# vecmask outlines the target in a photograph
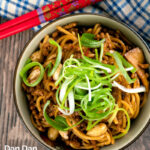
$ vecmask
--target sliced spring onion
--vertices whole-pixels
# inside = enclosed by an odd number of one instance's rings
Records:
[[[58,79],[55,83],[55,86],[59,86],[57,85],[62,81],[64,77],[63,74],[61,74]]]
[[[52,65],[51,61],[45,68],[45,71],[48,70],[47,73],[48,77],[50,74],[50,70]]]
[[[127,134],[130,127],[130,118],[127,111],[126,110],[122,108],[118,108],[118,111],[123,111],[125,114],[127,118],[127,123],[128,121],[127,126],[124,132],[118,135],[112,137],[115,139],[118,139],[122,137]]]
[[[125,59],[121,54],[117,52],[122,61],[122,62],[125,67],[130,68],[131,70],[128,70],[131,71],[132,73],[135,73],[136,72],[136,68]],[[132,69],[131,68],[132,68]]]
[[[113,97],[110,92],[111,89],[109,88],[98,88],[100,89],[91,92],[92,94],[92,101],[89,101],[88,96],[87,94],[81,101],[81,106],[86,115],[85,118],[91,120],[101,120],[107,117],[113,110],[115,103],[115,101]],[[83,118],[83,115],[82,116]]]
[[[62,85],[60,85],[57,90],[56,93],[56,100],[58,105],[59,105],[60,107],[61,103],[59,99],[59,94],[61,86]]]
[[[86,130],[90,130],[91,129],[92,121],[88,121],[87,127]]]
[[[90,130],[91,129],[98,124],[101,120],[99,120],[95,121],[92,125],[92,121],[90,121],[89,120],[88,125],[86,129],[86,130]]]
[[[120,71],[127,81],[127,82],[131,84],[132,83],[136,80],[130,78],[130,77],[123,66],[122,59],[120,58],[120,54],[119,53],[115,51],[115,52],[112,53],[113,56],[118,66]]]
[[[68,130],[80,124],[85,120],[83,119],[81,120],[75,124],[65,129],[66,130]]]
[[[102,63],[98,61],[85,56],[83,56],[83,59],[88,63],[92,65],[98,67],[96,68],[100,67],[98,68],[102,67],[100,68],[103,69],[107,71],[108,72],[113,72],[113,71],[115,68],[115,66]]]
[[[106,73],[106,76],[100,77],[99,80],[104,80],[108,79],[113,76],[118,72],[117,68],[113,73],[107,75]]]
[[[63,68],[73,68],[78,66],[75,65],[69,65],[65,67]]]
[[[115,80],[120,74],[121,73],[117,73],[116,75],[111,78],[111,81]]]
[[[106,40],[104,39],[100,40],[102,41],[98,41],[94,39],[95,35],[90,33],[83,33],[81,37],[81,42],[83,46],[90,48],[97,48],[101,46],[101,42],[102,43]]]
[[[65,118],[61,116],[58,116],[54,119],[56,120],[51,119],[48,115],[46,111],[47,107],[50,105],[50,101],[46,101],[48,102],[44,105],[43,113],[45,120],[53,127],[58,130],[65,131],[65,129],[69,127],[67,123]]]
[[[60,96],[59,97],[61,102],[62,102],[67,90],[68,85],[74,80],[72,79],[67,79],[69,80],[65,80],[61,87],[60,94]]]
[[[70,115],[74,113],[75,107],[75,103],[73,90],[71,90],[68,95],[69,106],[70,110]]]
[[[32,62],[32,61],[29,57],[25,63],[25,65],[26,65],[31,62]]]
[[[125,68],[126,71],[131,71],[135,68],[133,67],[128,67],[130,68]]]
[[[108,120],[109,125],[111,125],[117,114],[119,109],[117,108],[119,108],[117,104],[116,104],[115,108],[116,107],[112,112],[112,115]]]
[[[44,67],[38,62],[33,62],[29,63],[23,67],[21,71],[20,72],[20,76],[22,77],[23,81],[27,86],[32,87],[33,87],[40,83],[43,78],[44,74]],[[35,66],[39,66],[40,68],[40,74],[36,81],[33,83],[29,83],[27,79],[27,71],[28,71]]]
[[[68,59],[64,62],[63,67],[65,67],[69,65],[75,65],[80,66],[80,64],[79,60],[78,60],[72,57],[74,56],[72,54],[69,59]]]
[[[91,87],[89,79],[87,75],[85,75],[87,81],[88,87],[89,95],[88,98],[89,96],[89,101],[91,101]]]
[[[92,67],[99,68],[105,70],[106,70],[106,68],[98,66],[94,66]],[[128,68],[125,68],[126,71],[130,71],[134,68],[132,67]],[[103,74],[105,72],[103,71],[97,71],[97,73],[99,73]],[[113,72],[107,69],[107,72],[109,73]],[[119,75],[121,73],[116,74]]]
[[[111,52],[108,52],[105,54],[113,57],[113,53],[117,53],[118,57],[121,59],[122,63],[126,68],[127,66],[126,71],[132,71],[130,72],[135,73],[136,72],[136,68],[125,59],[120,53],[115,51],[115,52],[111,50],[109,51]]]
[[[101,43],[101,46],[100,57],[99,61],[101,62],[102,60],[104,49],[104,43]]]
[[[97,61],[98,59],[98,49],[95,49],[95,57]]]
[[[72,89],[68,95],[69,107],[69,112],[67,112],[63,110],[60,108],[58,108],[60,112],[61,112],[65,115],[70,115],[74,113],[75,108],[74,95],[73,91]]]
[[[69,93],[74,87],[78,82],[80,82],[81,79],[75,79],[70,86],[66,92],[62,101],[61,107],[62,109],[66,101],[67,97]]]
[[[112,71],[111,69],[100,65],[96,65],[92,67],[97,68],[105,70],[109,73],[113,72]]]
[[[48,76],[51,77],[55,72],[59,65],[61,61],[62,55],[62,49],[60,45],[56,42],[53,40],[51,39],[49,40],[50,44],[57,46],[58,50],[58,52],[56,60],[54,65],[51,71],[52,72],[49,72]]]
[[[69,66],[65,66],[63,69],[63,75],[66,79],[68,77],[64,74],[66,74],[66,70],[69,68],[72,68],[70,69],[78,67],[75,65],[67,65]],[[70,77],[69,76],[69,78],[70,78]]]
[[[113,81],[112,86],[117,87],[123,91],[129,93],[137,93],[146,92],[146,88],[143,86],[138,87],[140,88],[131,88],[133,89],[129,88],[131,89],[125,87],[121,85],[115,81]]]
[[[59,99],[59,92],[61,88],[61,85],[60,85],[56,92],[56,100],[58,105],[61,106],[61,101]],[[69,110],[69,108],[64,106],[62,109]]]
[[[80,35],[78,33],[78,37],[79,45],[82,56],[84,56],[84,55],[81,43]]]

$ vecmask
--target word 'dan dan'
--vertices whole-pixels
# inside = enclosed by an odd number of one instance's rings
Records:
[[[17,146],[13,146],[5,145],[4,148],[4,150],[38,150],[37,147],[31,147],[24,145],[22,145],[22,147]]]

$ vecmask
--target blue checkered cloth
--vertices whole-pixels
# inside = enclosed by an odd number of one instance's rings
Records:
[[[127,24],[131,27],[135,29],[148,43],[149,45],[150,39],[150,0],[104,0],[93,6],[89,6],[78,11],[74,12],[75,13],[86,13],[84,12],[96,13],[105,15],[110,16],[123,22]],[[56,0],[0,0],[0,16],[11,19],[19,16],[26,13],[38,8],[42,6],[55,1]],[[33,28],[36,31],[46,24],[47,23],[45,23]]]

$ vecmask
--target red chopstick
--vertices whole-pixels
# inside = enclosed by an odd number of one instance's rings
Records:
[[[4,38],[12,35],[30,28],[38,25],[47,21],[49,21],[74,11],[95,3],[100,1],[102,0],[60,0],[51,4],[46,5],[41,8],[38,8],[38,9],[24,15],[15,19],[9,21],[0,25],[0,39],[2,39]]]
[[[66,6],[65,5],[74,1],[76,0],[60,0],[62,1],[57,1],[51,4],[49,4],[38,9],[30,12],[21,16],[6,22],[6,23],[1,24],[0,27],[0,31],[1,31],[10,27],[11,24],[11,27],[20,23],[22,23],[32,18],[39,16],[48,12],[51,10],[51,11],[62,6]],[[50,9],[45,9],[45,7],[47,7]],[[40,11],[40,9],[42,10],[44,11]]]

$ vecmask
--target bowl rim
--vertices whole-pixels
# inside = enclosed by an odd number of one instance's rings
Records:
[[[77,14],[70,14],[59,18],[49,23],[43,27],[37,32],[34,35],[25,45],[20,54],[17,60],[14,72],[13,83],[13,97],[16,109],[20,119],[23,125],[40,145],[45,147],[49,149],[49,147],[45,144],[44,143],[44,142],[39,141],[39,140],[34,134],[27,126],[24,119],[23,118],[19,110],[17,103],[15,83],[16,83],[16,76],[18,68],[18,66],[24,53],[26,49],[30,43],[35,37],[36,36],[43,30],[52,24],[60,20],[64,20],[62,19],[73,16],[80,16],[89,15],[98,16],[100,17],[109,19],[118,23],[126,27],[127,28],[140,39],[147,49],[150,54],[150,49],[149,47],[143,38],[136,31],[128,25],[120,21],[115,19],[115,18],[112,19],[111,17],[102,15],[101,14],[91,13],[79,13]],[[146,129],[150,123],[150,117],[147,122],[139,134],[132,140],[124,146],[121,148],[117,150],[122,150],[126,148],[130,145],[134,143],[143,133]],[[50,146],[52,149],[56,149],[54,148]]]

